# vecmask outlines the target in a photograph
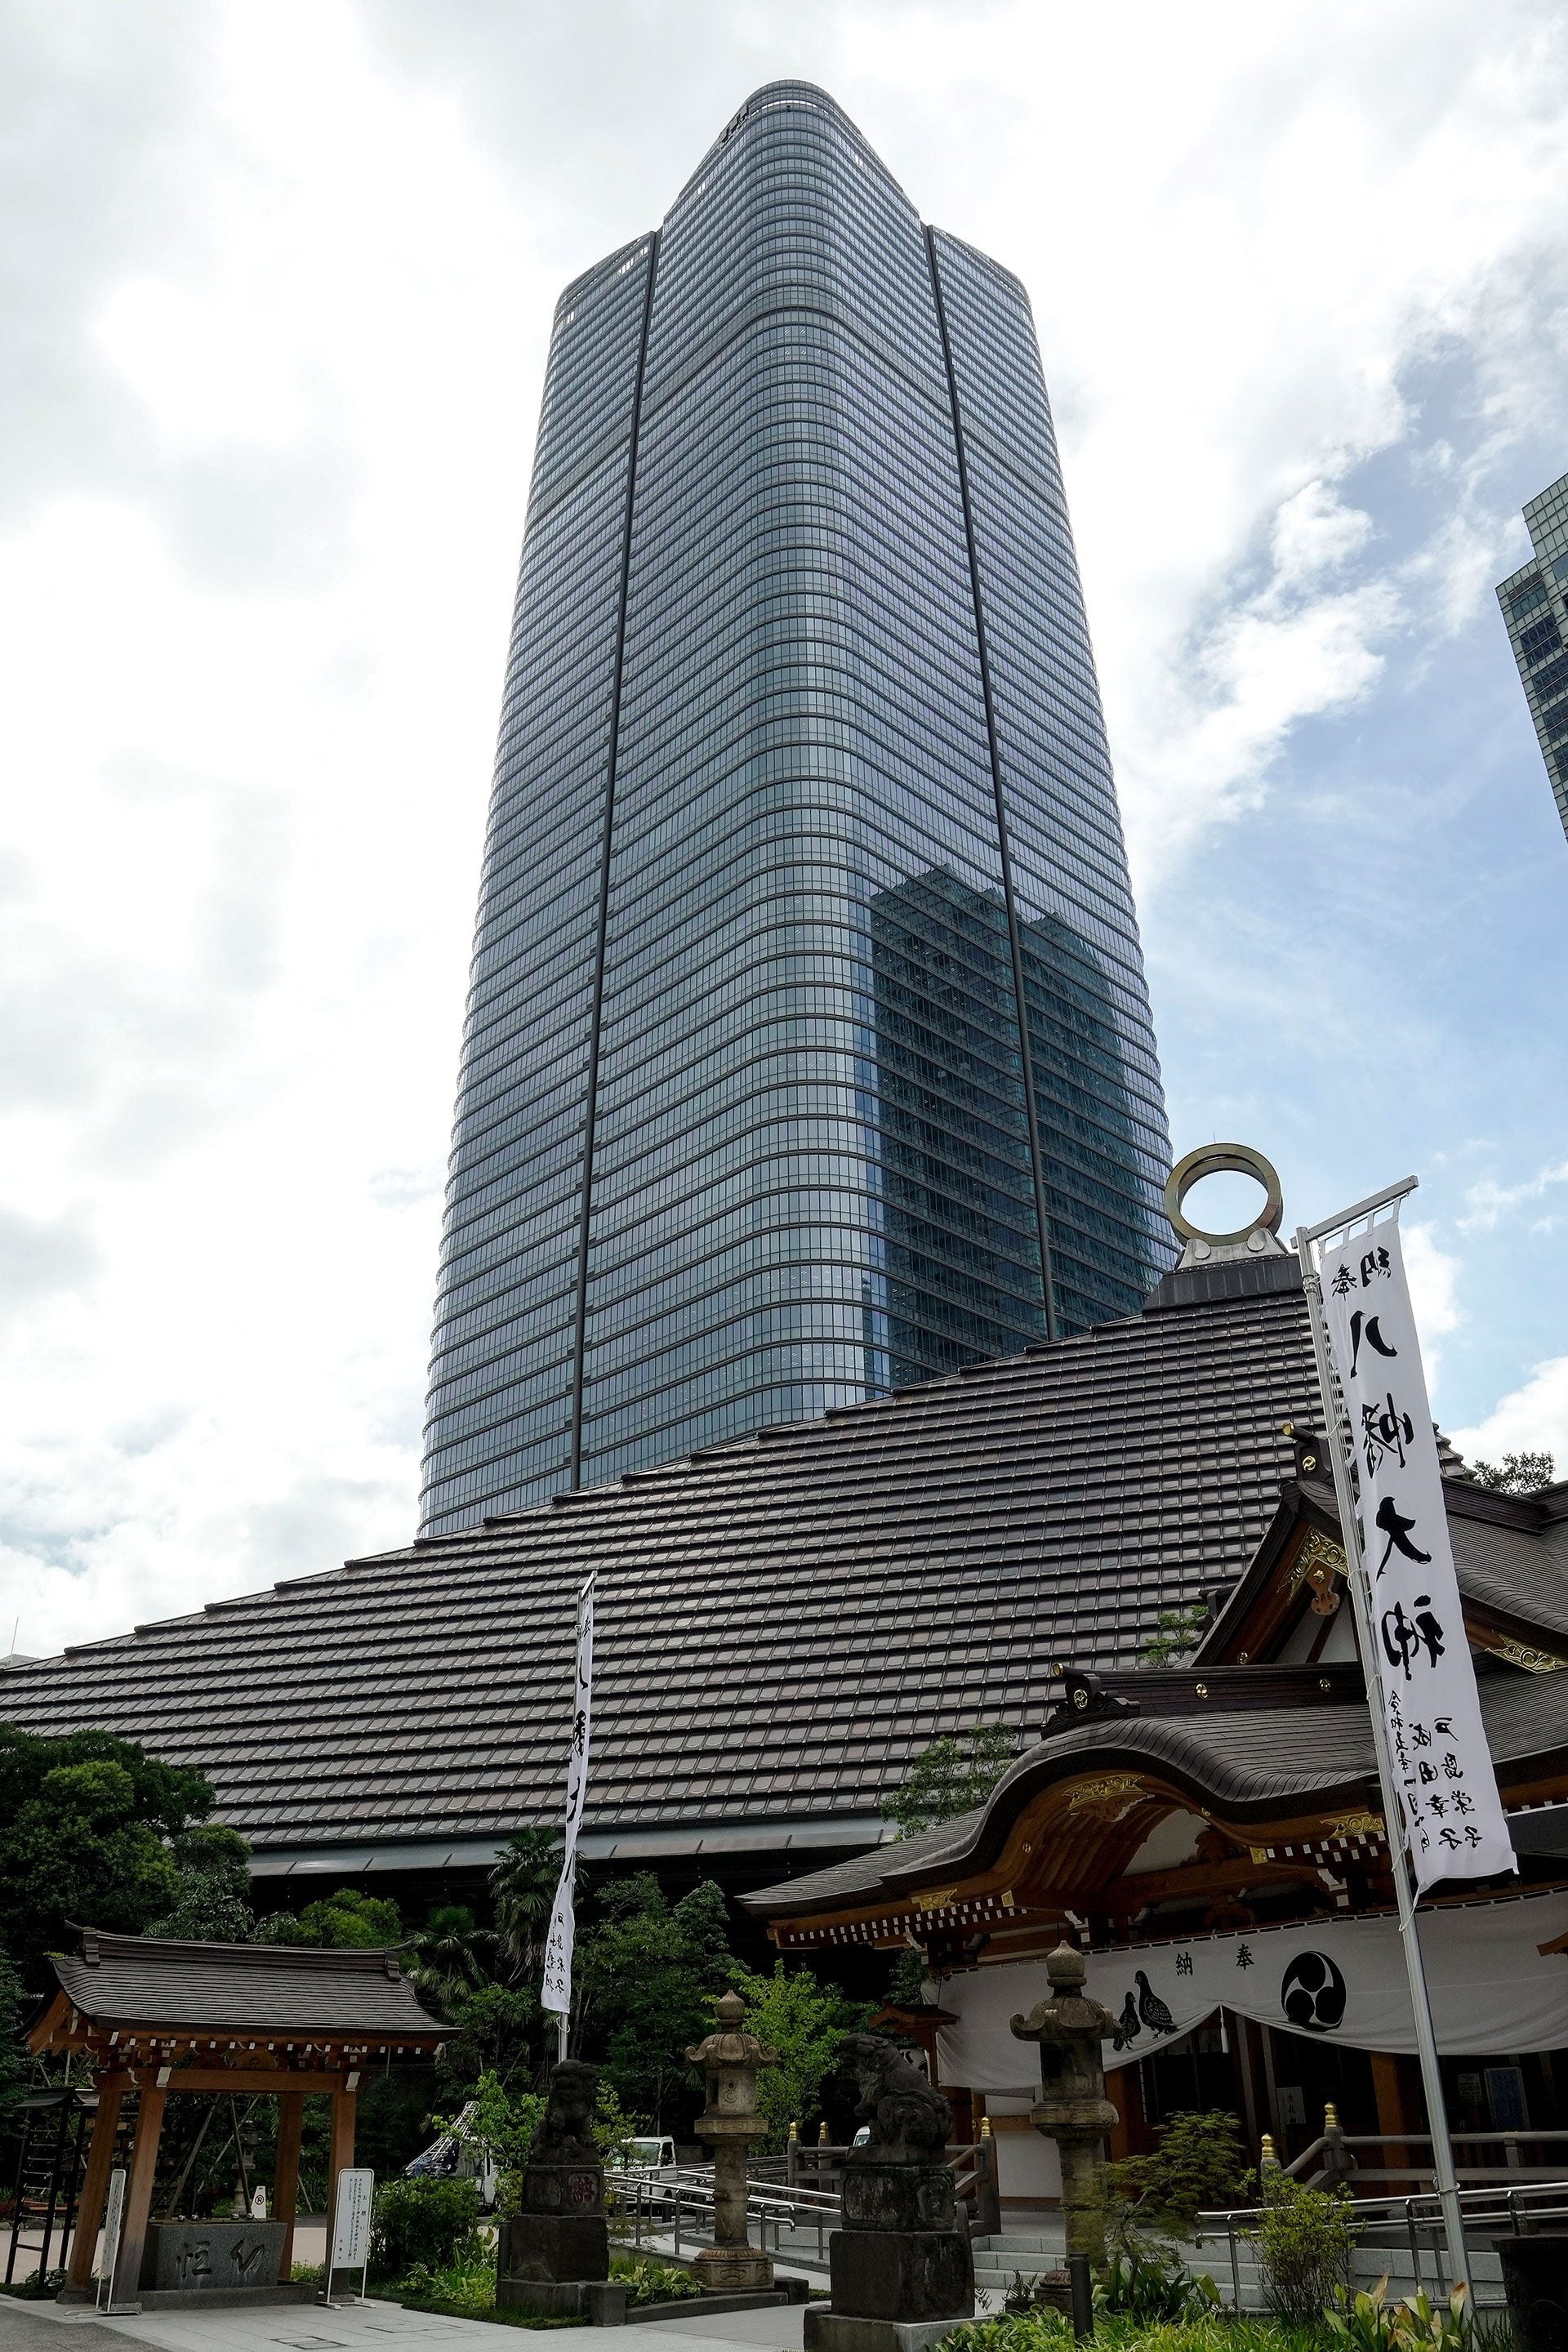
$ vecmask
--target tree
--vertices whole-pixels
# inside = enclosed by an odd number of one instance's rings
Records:
[[[516,1981],[531,1985],[542,1975],[543,1944],[554,1902],[563,1850],[557,1832],[535,1828],[523,1831],[510,1840],[489,1874],[499,1953]]]
[[[886,1997],[888,2003],[906,2008],[924,2004],[924,1986],[932,1974],[926,1952],[916,1945],[906,1945],[897,1955],[890,1967]]]
[[[31,2004],[26,2000],[20,1977],[5,1956],[0,1952],[0,2141],[8,2137],[16,2125],[30,2072],[29,2055],[22,2035],[23,2016]]]
[[[1471,1467],[1476,1483],[1494,1491],[1516,1495],[1533,1495],[1555,1482],[1554,1455],[1547,1450],[1504,1454],[1500,1466],[1478,1459]]]
[[[531,1986],[508,1986],[491,1982],[454,1996],[447,2002],[447,2012],[455,2032],[444,2046],[438,2063],[443,2074],[459,2085],[475,2083],[482,2075],[492,2075],[510,2094],[532,2080],[542,2037],[543,2012],[537,1990]]]
[[[698,2084],[683,2053],[711,2029],[710,1998],[731,1980],[734,1965],[729,1952],[723,1896],[710,1881],[692,1890],[671,1909],[655,1876],[645,1872],[605,1885],[598,1894],[599,1921],[578,1941],[579,2037],[592,2044],[603,2072],[627,2113],[662,2128],[666,2107],[682,2094],[689,2113],[694,2110]]]
[[[482,1952],[495,1941],[489,1931],[478,1928],[473,1913],[466,1906],[449,1905],[433,1908],[425,1927],[413,1937],[416,1979],[422,1990],[445,2009],[489,1980]]]
[[[272,1913],[258,1924],[252,1939],[260,1943],[346,1948],[380,1948],[399,1945],[405,1934],[395,1902],[342,1887],[331,1895],[312,1901],[297,1916],[288,1912]]]
[[[838,2068],[845,2038],[862,2029],[870,2012],[868,2005],[850,2002],[837,1986],[821,1982],[808,1968],[788,1969],[781,1958],[770,1976],[737,1969],[733,1982],[746,2001],[745,2028],[776,2053],[776,2063],[763,2070],[758,2079],[758,2105],[769,2126],[767,2147],[775,2152],[784,2147],[792,2121],[801,2124],[807,2136],[820,2111],[821,2084]]]
[[[48,1739],[0,1725],[0,1939],[31,1991],[47,1989],[47,1953],[67,1947],[71,1923],[136,1934],[172,1910],[183,1890],[180,1868],[169,1844],[212,1811],[216,1792],[202,1772],[151,1759],[139,1745],[94,1729]]]
[[[244,1838],[225,1824],[207,1822],[195,1825],[173,1841],[172,1852],[179,1885],[173,1908],[154,1923],[151,1932],[161,1937],[206,1941],[244,1942],[254,1938],[255,1922],[249,1901],[249,1848]]]
[[[1106,2187],[1112,2196],[1136,2204],[1140,2223],[1184,2240],[1193,2235],[1200,2210],[1227,2208],[1240,2202],[1247,2160],[1237,2117],[1225,2110],[1177,2112],[1157,2131],[1158,2146],[1153,2153],[1122,2158],[1106,2167]]]
[[[1002,1725],[978,1725],[955,1735],[938,1738],[917,1758],[900,1787],[882,1805],[882,1815],[899,1823],[898,1837],[902,1839],[969,1811],[985,1801],[1015,1757],[1017,1745],[1016,1733]]]
[[[1163,1669],[1192,1652],[1211,1622],[1209,1609],[1203,1602],[1194,1602],[1178,1609],[1162,1611],[1157,1617],[1155,1633],[1142,1644],[1141,1662],[1152,1669]]]

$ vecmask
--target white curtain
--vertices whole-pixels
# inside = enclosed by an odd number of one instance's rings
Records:
[[[1396,1924],[1391,1916],[1340,1919],[1089,1953],[1087,1991],[1124,2022],[1123,2047],[1103,2046],[1107,2068],[1157,2052],[1208,2019],[1221,2006],[1274,2028],[1367,2049],[1409,2053],[1416,2048]],[[1542,1957],[1539,1946],[1568,1932],[1568,1893],[1552,1893],[1447,1907],[1420,1915],[1419,1929],[1439,2050],[1447,2054],[1501,2055],[1568,2047],[1568,1956]],[[943,2084],[1027,2098],[1039,2082],[1037,2047],[1013,2038],[1008,2021],[1049,1995],[1044,1960],[984,1966],[942,1980],[940,2000],[960,2021],[938,2035],[938,2063]]]

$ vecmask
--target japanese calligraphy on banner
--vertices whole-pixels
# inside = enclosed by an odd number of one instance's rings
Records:
[[[1104,2004],[1118,2022],[1103,2057],[1110,2069],[1165,2050],[1222,2010],[1313,2042],[1414,2054],[1415,2032],[1394,1917],[1344,1915],[1296,1924],[1085,1953],[1088,1996]],[[1543,1948],[1568,1930],[1568,1894],[1553,1892],[1438,1907],[1422,1915],[1421,1934],[1437,2045],[1442,2053],[1500,2057],[1521,2051],[1560,2049],[1568,2039],[1568,1958]],[[1001,2095],[1038,2095],[1037,2052],[1010,2033],[1011,2017],[1027,2012],[1050,1992],[1042,1959],[980,1966],[942,1979],[940,2003],[956,2021],[938,2033],[940,2078]]]
[[[1382,1706],[1419,1891],[1448,1877],[1468,1878],[1517,1870],[1483,1727],[1448,1535],[1438,1456],[1397,1227],[1392,1220],[1323,1253],[1321,1284],[1331,1350],[1350,1420],[1359,1485],[1361,1530]]]
[[[564,1846],[562,1869],[546,1942],[541,2004],[547,2010],[562,2015],[569,2014],[574,1938],[574,1875],[578,1832],[585,1801],[589,1759],[594,1637],[594,1580],[591,1577],[582,1589],[577,1606],[575,1674],[564,1820]]]

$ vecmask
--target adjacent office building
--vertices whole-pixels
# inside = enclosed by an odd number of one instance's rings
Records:
[[[1500,584],[1497,592],[1522,678],[1527,699],[1564,828],[1568,832],[1568,477],[1565,473],[1522,509],[1532,544],[1532,560]]]
[[[553,321],[481,887],[435,1328],[421,1524],[434,1534],[1133,1313],[1171,1258],[1160,1200],[1170,1160],[1162,1090],[1111,771],[1051,422],[1026,292],[1008,271],[921,219],[853,124],[822,90],[787,82],[761,89],[723,130],[664,220],[566,289]]]

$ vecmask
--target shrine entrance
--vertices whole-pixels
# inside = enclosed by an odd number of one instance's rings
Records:
[[[305,2099],[316,2094],[331,2099],[327,2189],[329,2243],[342,2174],[353,2166],[357,2088],[371,2063],[403,2053],[435,2054],[451,2032],[425,2012],[394,1951],[180,1942],[81,1930],[79,1952],[52,1959],[60,1990],[28,2037],[34,2053],[87,2053],[98,2101],[61,2300],[89,2300],[122,2114],[136,2100],[107,2306],[111,2315],[137,2311],[144,2301],[242,2300],[289,2292]],[[269,2223],[208,2223],[153,2210],[160,2141],[167,2100],[183,2093],[279,2102],[273,2212]]]

